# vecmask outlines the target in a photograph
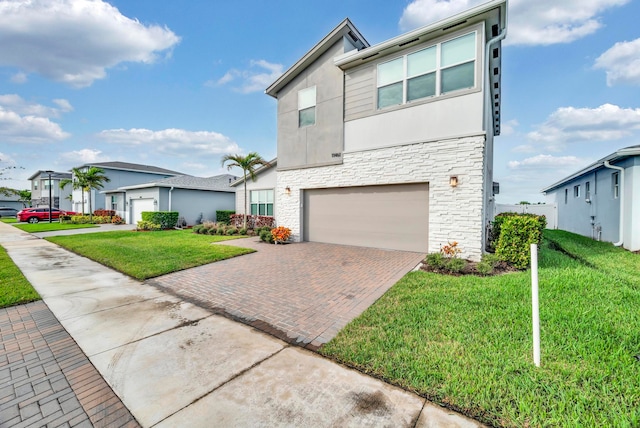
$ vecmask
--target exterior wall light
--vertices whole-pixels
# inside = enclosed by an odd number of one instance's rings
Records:
[[[158,204],[157,198],[156,200],[155,198],[153,202],[154,206],[157,206]]]
[[[289,186],[288,185],[285,189],[285,193],[286,195],[290,195],[291,194],[291,190]]]
[[[457,187],[459,182],[457,176],[450,176],[449,183],[451,187]]]

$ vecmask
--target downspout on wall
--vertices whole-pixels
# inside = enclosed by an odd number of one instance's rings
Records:
[[[624,200],[624,168],[610,164],[608,160],[604,160],[604,166],[608,168],[620,171],[619,177],[619,189],[620,207],[619,230],[619,241],[612,244],[618,247],[623,245],[624,219],[624,211],[625,207]]]
[[[486,62],[484,69],[485,77],[485,106],[484,110],[485,114],[484,119],[485,123],[484,125],[487,139],[489,136],[489,132],[491,132],[492,140],[494,135],[494,131],[490,131],[494,128],[493,113],[493,98],[491,80],[489,67],[490,59],[490,53],[492,45],[503,40],[507,36],[508,20],[508,3],[505,9],[505,24],[500,34],[488,40],[485,46],[484,59]],[[483,223],[487,221],[490,214],[486,212],[489,205],[489,185],[493,190],[493,176],[488,184],[485,182],[485,189],[483,193]],[[482,245],[485,246],[487,242],[488,224],[485,224],[482,230]],[[484,170],[485,181],[487,181],[487,174],[489,170],[488,165],[485,165],[485,172]],[[492,146],[490,155],[493,157],[493,148]],[[487,155],[487,163],[488,161],[488,154]],[[491,198],[493,198],[493,192]]]
[[[168,211],[172,211],[172,192],[174,189],[173,185],[169,190],[168,207]]]

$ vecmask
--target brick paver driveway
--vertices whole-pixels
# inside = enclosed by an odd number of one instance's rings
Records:
[[[341,328],[372,304],[405,274],[415,267],[423,258],[424,254],[409,252],[306,242],[283,245],[262,244],[256,237],[222,243],[256,249],[255,253],[155,278],[147,282],[183,298],[234,318],[288,341],[315,349],[333,338]]]

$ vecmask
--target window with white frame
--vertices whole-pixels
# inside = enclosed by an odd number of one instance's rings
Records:
[[[588,180],[585,184],[585,199],[590,200],[591,198],[590,183]]]
[[[565,189],[564,199],[564,203],[567,204],[568,202],[568,189]]]
[[[34,180],[33,182],[34,186],[34,190],[38,190],[38,186],[39,180]]]
[[[613,196],[615,199],[619,198],[619,174],[620,173],[616,172],[612,174],[612,188]]]
[[[51,186],[53,182],[53,180],[51,180],[45,179],[47,180],[43,180],[44,190],[48,190]]]
[[[313,125],[316,123],[316,87],[314,86],[298,91],[298,103],[299,123],[299,127],[303,127]]]
[[[251,215],[260,215],[273,216],[274,196],[274,190],[254,190],[250,192]]]
[[[575,187],[574,185],[574,197],[576,198],[580,197],[580,185],[576,185]]]
[[[116,211],[118,210],[118,199],[116,195],[111,195],[111,210]]]
[[[476,31],[467,34],[380,64],[377,68],[377,108],[382,109],[463,89],[473,88],[476,83],[475,73],[476,55]]]

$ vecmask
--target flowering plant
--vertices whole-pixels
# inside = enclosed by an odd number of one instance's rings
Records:
[[[276,243],[280,242],[280,243],[284,242],[288,240],[291,234],[291,230],[288,228],[281,226],[274,228],[271,231],[275,244]]]
[[[448,258],[455,258],[463,251],[458,247],[458,243],[459,242],[456,241],[452,242],[448,242],[447,245],[441,246],[440,251],[440,252]]]

